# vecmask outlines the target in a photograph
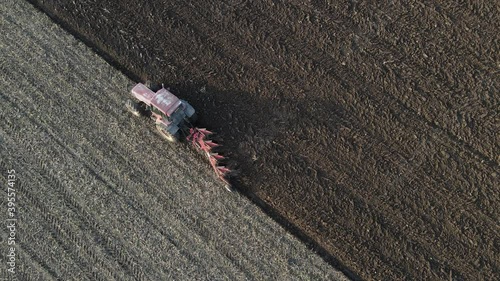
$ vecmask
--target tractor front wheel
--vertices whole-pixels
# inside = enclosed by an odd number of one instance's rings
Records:
[[[177,132],[173,134],[169,133],[165,128],[165,127],[157,123],[156,128],[162,137],[168,141],[172,143],[174,143],[178,142],[179,138],[179,132]]]

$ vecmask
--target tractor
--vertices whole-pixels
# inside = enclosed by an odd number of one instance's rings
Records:
[[[204,128],[198,128],[192,125],[197,122],[197,115],[195,110],[189,103],[184,100],[180,99],[163,86],[159,87],[149,81],[144,84],[140,82],[132,88],[131,93],[135,100],[128,99],[125,104],[128,111],[137,116],[145,116],[150,118],[155,121],[156,128],[162,137],[170,142],[177,142],[184,140],[190,143],[207,157],[212,167],[218,178],[224,182],[227,190],[231,191],[231,187],[227,177],[231,170],[219,163],[225,158],[214,150],[218,144],[208,139],[212,132]]]

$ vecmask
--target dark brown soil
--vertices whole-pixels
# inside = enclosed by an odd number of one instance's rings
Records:
[[[453,1],[407,1],[381,4],[389,1],[269,1],[196,1],[96,1],[30,0],[133,79],[164,81],[175,93],[191,102],[199,112],[202,125],[219,132],[226,154],[237,163],[239,175],[234,181],[237,188],[263,206],[293,232],[317,249],[323,257],[355,279],[380,280],[500,280],[500,190],[498,182],[500,141],[498,136],[500,11],[497,1],[476,1],[472,4],[457,4]]]

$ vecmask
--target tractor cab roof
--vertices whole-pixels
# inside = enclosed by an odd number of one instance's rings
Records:
[[[131,90],[132,94],[138,99],[148,105],[152,105],[163,113],[169,116],[181,105],[181,101],[173,94],[164,88],[160,89],[156,93],[151,90],[143,84],[139,83]]]

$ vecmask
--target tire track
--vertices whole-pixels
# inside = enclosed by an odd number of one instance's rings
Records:
[[[84,233],[84,230],[67,221],[63,218],[59,219],[53,214],[48,207],[44,205],[28,190],[22,186],[19,190],[24,198],[28,200],[27,206],[32,206],[36,207],[44,220],[49,226],[48,231],[51,232],[51,237],[61,245],[65,251],[73,253],[73,258],[83,263],[83,267],[89,269],[88,276],[90,280],[95,280],[95,276],[99,278],[98,280],[107,280],[96,272],[105,271],[104,276],[113,276],[114,280],[121,280],[125,277],[115,275],[115,269],[109,269],[105,264],[112,264],[116,259],[125,270],[130,270],[126,267],[122,266],[128,262],[124,261],[120,253],[116,254],[116,245],[111,245],[108,243],[101,244],[105,252],[112,256],[105,261],[98,257],[95,251],[86,247],[86,244],[74,233],[79,230]],[[38,159],[34,163],[25,158],[17,159],[16,163],[26,163],[24,164],[18,164],[25,175],[30,177],[35,186],[50,186],[55,189],[65,202],[70,204],[70,210],[85,223],[88,228],[92,229],[95,237],[95,241],[111,241],[103,237],[108,236],[102,232],[98,231],[97,222],[77,204],[64,186],[48,167],[46,160]],[[8,142],[10,149],[17,148],[16,150],[29,151],[35,156],[40,155],[40,151],[35,150],[35,146],[29,144],[29,142],[18,133],[14,133],[13,138],[9,137]],[[81,257],[82,252],[77,253],[72,250],[71,243],[81,249],[91,261],[92,266]],[[93,271],[93,266],[97,264],[102,267],[97,271]],[[21,128],[15,129],[11,126],[9,132],[19,132]],[[16,144],[16,139],[21,145],[25,146],[19,149]],[[136,278],[140,275],[135,274],[136,280],[143,280],[143,278]],[[29,171],[38,171],[38,175]],[[64,241],[66,236],[71,241]],[[60,276],[53,276],[59,279]],[[22,128],[26,130],[27,126]],[[41,177],[42,180],[37,180]]]
[[[49,266],[47,264],[44,259],[40,258],[36,252],[32,249],[28,243],[25,243],[26,235],[23,235],[20,239],[16,241],[16,246],[15,247],[17,263],[15,271],[16,276],[20,276],[24,280],[56,280],[58,274]],[[8,167],[12,168],[13,167],[9,162],[9,165],[3,161],[6,158],[0,159],[0,167],[2,167],[2,171],[5,171],[4,167]],[[0,147],[3,151],[7,151],[8,147],[4,146],[4,142],[0,142]],[[18,222],[24,220],[23,212],[19,212]],[[19,224],[18,233],[24,233],[23,224]],[[7,182],[7,178],[2,174],[0,177],[1,182]],[[7,198],[7,194],[6,190],[2,192],[6,199]],[[21,182],[17,182],[17,186],[23,183]],[[16,170],[19,170],[16,165]],[[22,260],[22,263],[18,262]]]

